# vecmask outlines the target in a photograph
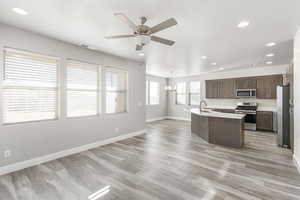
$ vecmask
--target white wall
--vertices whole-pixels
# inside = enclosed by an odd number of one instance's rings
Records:
[[[107,115],[103,114],[98,117],[90,117],[70,119],[66,118],[66,97],[63,89],[61,93],[61,100],[60,105],[62,109],[60,120],[47,121],[10,125],[4,125],[0,124],[0,167],[22,161],[49,154],[80,146],[110,138],[145,129],[145,68],[143,64],[103,53],[92,51],[46,37],[2,24],[0,24],[0,52],[1,50],[0,61],[1,74],[2,76],[3,54],[3,49],[5,46],[32,51],[61,58],[61,70],[64,71],[66,58],[71,58],[100,64],[104,66],[113,66],[125,69],[129,74],[129,113]],[[12,156],[7,159],[3,159],[3,151],[8,149],[12,151]],[[2,122],[2,107],[0,107],[0,122]],[[62,82],[62,88],[65,88],[65,82]],[[119,127],[119,133],[114,129]],[[3,100],[0,97],[0,106]]]
[[[165,117],[167,114],[167,103],[168,105],[167,98],[167,94],[165,88],[165,87],[167,84],[167,78],[150,75],[148,75],[147,74],[146,79],[151,81],[151,80],[159,82],[160,86],[160,101],[159,105],[147,105],[146,108],[146,120],[150,121],[155,119],[159,119]]]
[[[298,32],[295,37],[294,44],[294,157],[297,162],[298,162],[298,167],[300,167],[300,123],[299,125],[300,117],[300,89],[299,91],[298,87],[300,84],[300,30],[299,28]]]
[[[205,99],[205,80],[220,79],[242,77],[261,76],[265,75],[280,74],[286,74],[288,68],[288,64],[283,66],[272,66],[253,68],[242,69],[216,72],[209,73],[197,76],[184,77],[178,78],[174,78],[170,79],[170,85],[174,85],[178,82],[183,81],[187,81],[187,82],[195,80],[200,80],[201,84],[201,99]],[[170,93],[169,98],[168,96],[169,101],[168,106],[168,116],[187,119],[190,118],[189,110],[191,106],[183,105],[175,105],[175,93]],[[226,108],[235,108],[237,103],[241,101],[237,99],[206,99],[208,106],[214,107],[218,106]],[[276,100],[263,100],[257,99],[253,100],[245,99],[245,101],[254,101],[258,103],[260,107],[266,107],[271,110],[275,109],[276,104]]]

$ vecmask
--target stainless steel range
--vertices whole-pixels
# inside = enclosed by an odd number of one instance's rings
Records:
[[[256,119],[257,103],[251,102],[245,102],[241,103],[238,103],[236,109],[235,108],[235,113],[244,114],[246,114],[245,119],[245,129],[248,130],[256,130]]]

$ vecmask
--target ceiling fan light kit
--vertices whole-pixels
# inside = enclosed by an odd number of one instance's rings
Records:
[[[140,17],[141,23],[142,24],[138,25],[137,25],[124,14],[122,13],[115,13],[114,16],[118,17],[121,21],[125,22],[133,31],[133,34],[125,35],[107,36],[106,39],[113,39],[128,38],[135,37],[136,39],[136,51],[141,51],[145,45],[146,45],[151,41],[152,41],[171,46],[175,43],[174,41],[159,37],[152,35],[153,34],[171,27],[176,25],[177,21],[173,18],[171,18],[155,26],[151,27],[146,26],[145,23],[147,22],[147,18],[145,17]]]

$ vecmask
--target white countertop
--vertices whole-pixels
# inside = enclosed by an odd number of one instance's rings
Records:
[[[194,108],[196,109],[191,109],[191,113],[201,116],[210,117],[226,118],[233,119],[241,119],[245,117],[245,114],[226,113],[216,112],[217,111],[204,112],[200,112],[200,109],[198,109]]]
[[[259,107],[258,106],[257,111],[267,111],[276,112],[276,110],[277,112],[276,107]]]
[[[205,108],[210,109],[230,109],[235,110],[236,107],[234,106],[227,106],[213,105],[209,105]],[[258,106],[257,109],[257,111],[267,111],[276,112],[276,107],[266,107]]]

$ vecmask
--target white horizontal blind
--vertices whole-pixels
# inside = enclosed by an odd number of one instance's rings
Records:
[[[99,80],[100,67],[97,65],[90,64],[82,62],[75,61],[73,60],[69,60],[67,68],[67,116],[70,117],[89,116],[93,115],[97,115],[99,111],[99,92],[100,94],[99,87],[99,83],[98,78]]]
[[[146,80],[146,105],[150,104],[149,103],[149,82],[150,81]]]
[[[127,72],[118,70],[111,69],[107,69],[105,72],[106,95],[106,113],[115,113],[126,112],[127,110]]]
[[[42,120],[57,118],[57,96],[58,90],[57,81],[58,59],[46,56],[38,55],[30,53],[17,51],[12,49],[5,49],[4,54],[3,86],[3,123],[12,123]]]
[[[149,91],[150,100],[149,98],[150,105],[158,105],[159,103],[159,92],[160,88],[159,83],[154,81],[150,81],[149,87],[150,89],[150,93]]]
[[[190,105],[200,105],[200,90],[201,92],[200,85],[200,81],[191,81],[190,84],[189,102]]]
[[[177,82],[176,89],[176,104],[186,104],[186,83],[184,82],[179,82],[178,84]]]

